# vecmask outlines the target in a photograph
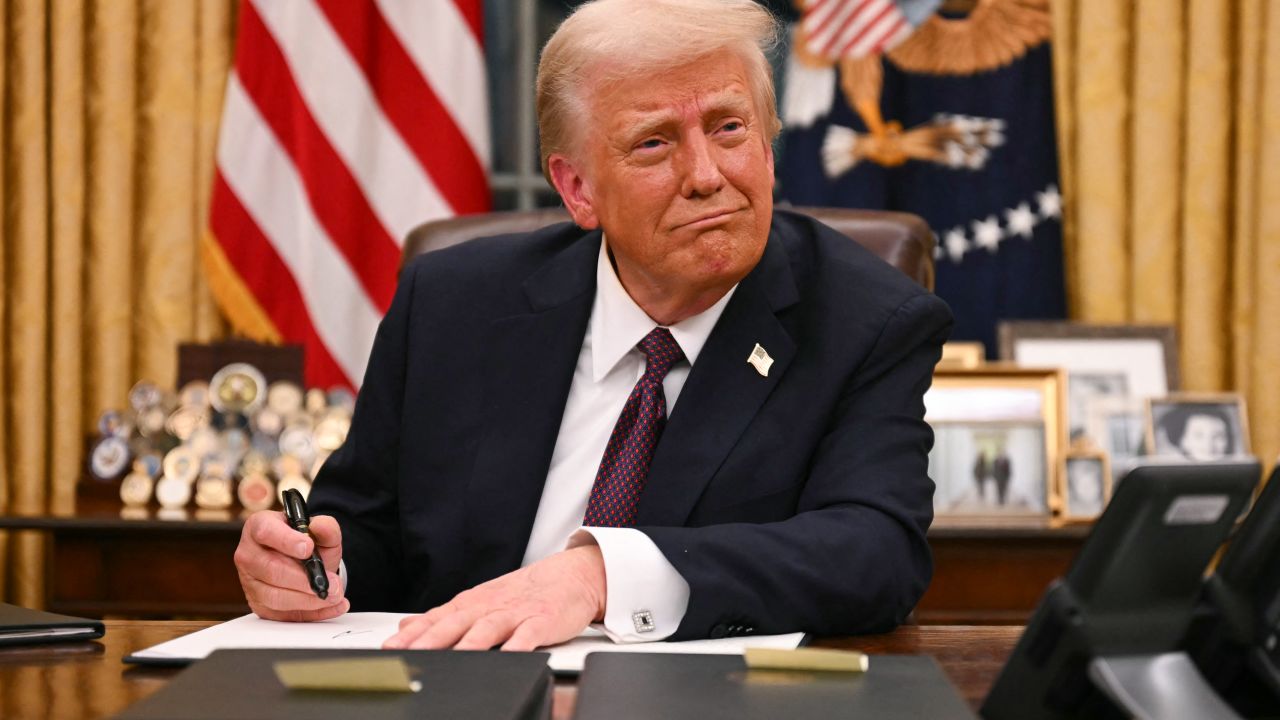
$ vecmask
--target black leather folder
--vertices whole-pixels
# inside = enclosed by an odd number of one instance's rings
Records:
[[[151,720],[179,718],[199,720],[299,718],[307,720],[377,720],[392,718],[479,720],[539,720],[550,716],[552,678],[546,653],[359,650],[241,650],[218,650],[184,670],[158,692],[126,709],[117,720]],[[420,692],[383,692],[290,690],[279,682],[272,667],[276,661],[370,657],[386,657],[393,654],[404,657],[413,678],[422,684]]]
[[[34,610],[0,602],[0,646],[8,646],[96,639],[104,635],[104,626],[100,621]]]
[[[741,655],[595,653],[588,656],[580,679],[575,720],[712,720],[729,717],[736,720],[862,718],[881,720],[943,720],[976,718],[932,658],[926,656],[872,655],[866,673],[748,670]]]

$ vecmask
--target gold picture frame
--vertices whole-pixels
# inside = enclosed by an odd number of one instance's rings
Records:
[[[1091,448],[1072,448],[1064,454],[1060,476],[1062,484],[1058,495],[1062,498],[1061,519],[1068,523],[1082,523],[1093,522],[1102,513],[1110,499],[1113,486],[1109,455],[1102,450]]]
[[[937,366],[939,370],[978,368],[985,364],[985,347],[982,342],[960,341],[949,341],[943,344],[942,354]]]
[[[1191,462],[1208,462],[1251,455],[1251,446],[1246,401],[1240,393],[1193,393],[1185,392],[1147,399],[1144,430],[1146,446],[1150,454],[1160,458]],[[1224,440],[1226,445],[1218,448],[1217,443]],[[1199,422],[1192,421],[1194,417],[1204,418]],[[1180,437],[1169,437],[1175,431]]]
[[[925,398],[926,420],[934,428],[935,442],[929,458],[930,474],[935,482],[935,516],[997,523],[1014,518],[1050,519],[1061,510],[1061,458],[1066,448],[1064,420],[1065,372],[1057,368],[1024,368],[992,363],[977,369],[939,369]]]

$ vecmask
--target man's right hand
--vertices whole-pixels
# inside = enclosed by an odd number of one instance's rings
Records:
[[[327,572],[329,583],[328,598],[321,600],[312,589],[300,561],[311,557],[312,539],[289,526],[282,512],[262,511],[249,516],[243,528],[241,539],[234,558],[242,587],[251,610],[264,619],[298,622],[326,620],[342,615],[350,608],[342,585],[336,574],[342,554],[341,531],[337,521],[328,516],[311,517],[310,529]]]

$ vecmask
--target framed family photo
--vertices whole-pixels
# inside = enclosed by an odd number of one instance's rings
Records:
[[[1236,393],[1208,394],[1183,393],[1148,400],[1146,422],[1146,441],[1153,454],[1162,458],[1191,462],[1211,462],[1251,454],[1244,398]]]
[[[1061,494],[1062,500],[1062,519],[1069,522],[1086,522],[1095,520],[1102,512],[1110,498],[1112,490],[1112,480],[1108,455],[1100,450],[1071,450],[1064,457]]]
[[[1097,398],[1140,398],[1162,397],[1179,388],[1176,334],[1172,326],[1093,325],[1067,322],[1005,321],[999,325],[1000,358],[1026,366],[1064,368],[1067,372],[1067,409],[1068,437],[1073,440],[1089,435],[1089,405]],[[1090,437],[1094,444],[1104,446],[1103,437]]]
[[[1060,504],[1058,493],[1059,458],[1066,444],[1061,420],[1065,377],[1060,370],[988,366],[976,370],[937,370],[931,389],[925,394],[926,418],[935,432],[935,444],[929,456],[929,472],[936,484],[934,502],[936,515],[969,518],[1049,517]]]

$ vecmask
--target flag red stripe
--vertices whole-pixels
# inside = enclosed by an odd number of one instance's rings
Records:
[[[839,52],[835,52],[835,45],[850,26],[858,22],[859,18],[872,8],[878,5],[877,0],[864,0],[856,10],[843,22],[838,30],[832,33],[822,48],[821,54],[838,57],[849,47],[847,43]],[[881,14],[892,7],[890,3],[886,2],[879,5]]]
[[[352,269],[374,305],[385,313],[393,297],[400,259],[399,247],[372,209],[359,184],[315,121],[300,93],[281,50],[251,3],[244,3],[240,15],[236,68],[241,83],[297,169],[315,216]]]
[[[851,39],[840,49],[838,55],[842,56],[849,51],[889,13],[896,11],[896,7],[889,3],[878,13]]]
[[[816,26],[806,29],[805,33],[806,39],[811,39],[817,36],[839,13],[839,8],[833,7],[822,19]],[[813,16],[829,1],[833,2],[836,0],[818,0],[815,3],[805,10],[806,19]]]
[[[386,116],[405,141],[438,190],[455,212],[460,214],[486,212],[490,207],[490,196],[485,171],[453,117],[440,102],[372,0],[319,0],[318,5],[368,79]]]
[[[210,227],[226,257],[284,338],[295,341],[301,340],[304,346],[305,376],[309,385],[328,388],[335,386],[354,387],[352,381],[337,364],[316,332],[295,279],[270,242],[227,184],[219,168],[215,176],[210,211]]]
[[[481,0],[452,0],[472,31],[479,46],[483,47],[483,41],[484,37],[482,15],[482,5]]]

